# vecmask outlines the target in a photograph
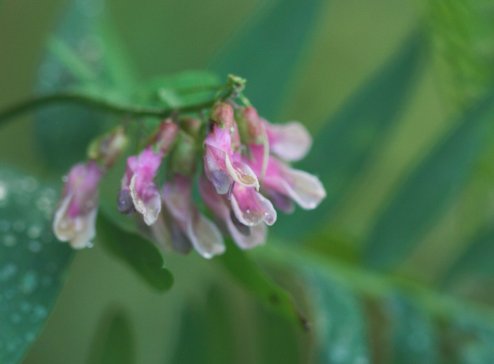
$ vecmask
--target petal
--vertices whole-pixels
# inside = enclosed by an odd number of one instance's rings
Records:
[[[72,248],[76,249],[89,248],[93,246],[92,240],[94,239],[96,233],[95,231],[95,227],[97,212],[97,207],[89,212],[89,214],[80,217],[76,219],[77,232],[70,241]]]
[[[223,239],[219,230],[216,225],[197,211],[195,211],[188,222],[186,231],[184,231],[197,252],[206,259],[209,259],[217,255],[224,253],[225,249]]]
[[[217,194],[210,182],[203,176],[200,180],[199,185],[200,194],[206,205],[213,213],[239,247],[243,249],[248,249],[261,244],[264,243],[266,235],[266,228],[265,224],[260,224],[256,226],[249,227],[241,223],[235,216],[226,202],[225,198]]]
[[[226,220],[227,224],[227,228],[229,233],[237,245],[242,249],[250,249],[256,246],[264,244],[266,238],[267,232],[266,224],[262,223],[251,227],[244,225],[239,221],[237,219],[233,213],[230,218]]]
[[[242,162],[239,156],[234,156],[235,159],[232,161],[228,154],[226,155],[225,162],[228,172],[232,179],[236,182],[246,187],[254,187],[257,191],[259,188],[259,182],[256,175],[253,171],[247,164]]]
[[[135,208],[139,213],[143,215],[144,221],[147,225],[152,225],[156,221],[161,210],[161,197],[159,192],[154,184],[145,187],[138,190],[136,187],[136,182],[139,175],[134,175],[131,180],[130,185],[130,194]]]
[[[58,207],[55,213],[53,224],[53,229],[54,233],[58,240],[63,241],[68,241],[72,238],[74,234],[71,222],[70,221],[67,216],[67,210],[70,203],[72,199],[72,193],[69,193],[63,198]]]
[[[306,128],[300,123],[295,121],[284,124],[271,124],[265,121],[266,131],[267,131],[271,152],[286,161],[297,161],[303,158],[309,150],[312,144],[312,139]]]
[[[158,247],[162,252],[169,252],[172,248],[172,241],[170,232],[165,222],[164,218],[162,214],[160,214],[157,219],[155,223],[150,226],[149,229],[151,233],[152,239]]]
[[[237,219],[243,224],[247,226],[254,226],[264,222],[268,225],[273,225],[276,220],[277,215],[271,202],[259,193],[253,188],[235,184],[233,188],[233,191],[231,199],[231,205]]]
[[[315,176],[304,171],[288,168],[290,167],[285,167],[283,179],[281,179],[277,182],[282,190],[300,206],[304,209],[315,209],[326,196],[326,192],[320,180]]]
[[[228,193],[230,189],[233,182],[232,176],[228,172],[226,167],[225,162],[227,155],[224,151],[220,149],[210,145],[205,145],[206,149],[204,157],[204,168],[206,175],[209,180],[213,185],[218,194],[224,194]]]
[[[293,212],[295,208],[294,204],[289,196],[286,195],[273,190],[269,190],[268,195],[270,200],[276,208],[277,209],[282,211],[283,212],[288,214]]]

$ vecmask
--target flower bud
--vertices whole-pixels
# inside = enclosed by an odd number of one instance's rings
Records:
[[[233,127],[235,122],[234,119],[234,112],[233,108],[229,103],[221,102],[214,105],[211,116],[212,121],[219,125],[220,127],[225,128],[233,132]]]
[[[128,140],[122,127],[118,127],[112,131],[98,138],[89,145],[88,154],[89,159],[95,160],[102,164],[106,168],[111,168],[128,144]]]
[[[196,153],[197,149],[196,147],[195,140],[189,135],[184,132],[179,132],[176,144],[170,157],[170,168],[173,173],[178,173],[182,175],[187,176],[193,175],[195,170],[196,164]]]
[[[246,123],[247,136],[249,140],[249,143],[259,144],[263,144],[266,137],[266,132],[262,120],[259,116],[255,108],[250,106],[243,109],[243,117]]]
[[[152,142],[153,146],[164,154],[167,154],[173,146],[176,140],[179,130],[178,125],[170,119],[167,119],[161,123],[159,129],[154,138]]]

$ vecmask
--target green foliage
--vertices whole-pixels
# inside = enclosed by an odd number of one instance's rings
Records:
[[[56,202],[57,192],[51,185],[42,184],[31,176],[1,167],[0,172],[0,314],[1,319],[0,340],[0,363],[15,363],[20,361],[27,349],[34,341],[50,312],[61,287],[64,273],[70,262],[74,252],[65,244],[59,243],[51,232],[51,220]]]
[[[133,233],[121,230],[102,214],[99,215],[97,224],[98,238],[99,242],[104,244],[105,248],[115,256],[125,262],[151,286],[160,291],[165,291],[171,288],[173,281],[173,277],[169,270],[163,267],[163,260],[157,248],[148,241]]]
[[[213,69],[222,74],[232,73],[241,75],[249,81],[249,93],[251,100],[265,116],[271,117],[278,111],[285,87],[289,84],[290,76],[298,62],[317,19],[317,15],[325,3],[320,0],[310,0],[302,2],[295,0],[279,1],[256,19],[239,35],[233,38],[229,47],[226,47],[220,58],[213,63]]]
[[[296,309],[289,295],[275,283],[271,281],[269,277],[260,270],[256,263],[250,260],[245,253],[233,244],[230,244],[225,254],[218,258],[226,269],[232,274],[234,278],[250,292],[258,297],[265,305],[270,306],[303,327],[307,324],[306,320]]]
[[[384,65],[333,115],[315,137],[313,150],[301,163],[302,168],[317,173],[327,190],[328,196],[321,204],[317,215],[300,211],[282,220],[275,228],[287,237],[301,237],[319,227],[322,222],[332,215],[340,202],[346,198],[352,184],[360,178],[363,167],[368,163],[387,136],[390,129],[398,122],[424,61],[424,41],[423,34],[416,32],[409,37],[395,56]]]
[[[89,364],[132,364],[137,362],[135,354],[134,339],[132,329],[127,317],[121,310],[109,310],[102,319],[94,339],[93,351],[90,357]]]
[[[471,241],[464,241],[452,262],[440,260],[442,252],[420,246],[427,239],[443,239],[433,234],[451,214],[452,206],[463,195],[482,164],[490,165],[494,95],[484,93],[493,88],[492,52],[489,5],[478,1],[431,1],[429,26],[415,30],[385,64],[331,115],[315,137],[313,151],[299,166],[319,175],[329,194],[319,210],[280,217],[268,245],[247,253],[229,243],[226,254],[206,263],[213,273],[201,266],[184,269],[176,282],[195,280],[188,288],[172,287],[174,256],[166,256],[164,269],[160,251],[146,239],[133,219],[117,213],[116,196],[125,165],[123,157],[105,177],[101,187],[101,207],[97,225],[98,243],[140,277],[145,287],[153,286],[156,299],[175,301],[173,315],[177,323],[162,328],[162,332],[146,332],[146,322],[135,322],[140,306],[138,291],[132,293],[132,310],[125,314],[113,311],[103,319],[93,343],[91,363],[133,363],[148,347],[140,335],[174,337],[167,349],[172,362],[189,363],[271,362],[370,363],[493,363],[494,313],[492,306],[492,228],[472,228]],[[75,91],[113,107],[179,109],[214,100],[226,73],[236,73],[248,79],[246,94],[263,115],[274,116],[289,85],[293,85],[303,53],[325,4],[321,1],[277,1],[264,7],[233,40],[221,57],[211,63],[219,75],[201,71],[189,71],[154,78],[139,88],[126,52],[104,10],[101,0],[73,1],[50,41],[37,80],[36,90],[43,93],[61,90]],[[0,362],[17,363],[39,331],[57,295],[63,273],[72,254],[66,245],[56,244],[49,227],[56,191],[31,177],[3,169],[0,173]],[[381,162],[377,159],[415,103],[417,80],[432,66],[426,34],[433,34],[432,54],[458,95],[453,110],[461,110],[427,152],[406,150],[422,157],[416,165],[399,176],[397,188],[388,192],[367,225],[362,244],[340,241],[341,245],[364,259],[344,263],[326,237],[336,235],[334,222],[357,183],[365,183],[362,172]],[[48,166],[58,172],[84,157],[87,144],[97,134],[120,120],[92,109],[96,104],[54,106],[40,111],[36,119],[36,141]],[[441,288],[420,282],[422,266],[403,268],[402,262],[412,259],[419,246],[429,253],[425,265],[443,264]],[[138,117],[126,120],[131,141],[127,156],[138,149],[146,132],[155,128],[159,120]],[[175,265],[195,264],[194,257],[186,257]],[[225,276],[234,278],[235,290],[225,284]],[[267,272],[277,272],[284,289]],[[149,313],[148,321],[164,313],[160,311]],[[246,298],[247,293],[256,298],[262,305]],[[410,139],[423,136],[420,129]],[[378,178],[388,177],[382,171]],[[350,226],[363,222],[351,221]]]
[[[367,264],[378,269],[388,269],[392,268],[403,259],[428,229],[434,224],[450,205],[462,190],[487,147],[492,140],[493,130],[491,121],[494,110],[494,95],[489,95],[477,105],[465,113],[457,123],[457,127],[441,142],[430,153],[424,160],[411,174],[396,194],[387,208],[379,217],[366,242],[365,257]]]
[[[108,19],[103,19],[103,0],[93,0],[84,2],[73,1],[69,5],[56,31],[48,43],[47,51],[41,64],[36,90],[43,93],[65,89],[84,89],[88,87],[93,90],[102,87],[107,90],[117,86],[122,90],[128,88],[133,82],[132,70],[126,63],[114,34],[107,25]],[[72,163],[85,158],[86,147],[92,139],[108,127],[108,119],[101,112],[79,105],[55,105],[38,111],[35,130],[37,146],[44,157],[46,165],[59,173],[64,173]]]

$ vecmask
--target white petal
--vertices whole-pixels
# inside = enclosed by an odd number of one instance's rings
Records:
[[[67,194],[63,199],[57,209],[55,213],[53,224],[53,229],[54,233],[58,240],[65,242],[70,240],[74,235],[73,227],[71,222],[66,217],[68,207],[72,198],[72,194]]]
[[[267,231],[266,225],[262,223],[255,226],[249,227],[245,226],[246,232],[242,231],[231,219],[227,219],[227,225],[228,231],[235,242],[241,249],[250,249],[259,245],[264,244],[266,239]]]
[[[232,162],[228,154],[225,154],[225,164],[228,172],[234,181],[246,187],[253,187],[257,190],[259,190],[259,183],[258,179],[256,175],[250,167],[245,163],[236,161]]]
[[[70,241],[71,246],[75,249],[89,248],[93,246],[92,240],[94,239],[96,233],[95,228],[96,219],[97,213],[97,208],[93,208],[87,215],[76,218],[76,223],[77,229],[76,233]]]
[[[152,197],[147,201],[143,201],[140,197],[135,188],[136,178],[135,174],[131,179],[129,189],[130,187],[130,193],[136,210],[143,215],[144,222],[150,226],[156,221],[161,210],[161,197],[158,190],[154,192]]]
[[[222,254],[225,250],[223,239],[221,233],[215,224],[198,212],[197,211],[187,224],[186,234],[192,244],[197,252],[206,259],[209,259],[216,255]]]
[[[287,168],[285,172],[285,179],[279,182],[285,190],[285,191],[298,205],[304,209],[315,209],[326,196],[326,192],[320,180],[315,176],[304,171]]]
[[[287,161],[297,161],[303,158],[309,150],[312,144],[312,139],[306,128],[301,123],[294,121],[284,124],[271,124],[267,127],[272,137],[271,149],[272,153]]]

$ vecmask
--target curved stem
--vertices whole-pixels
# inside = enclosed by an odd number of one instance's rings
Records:
[[[79,92],[75,92],[67,91],[39,96],[20,102],[9,107],[0,112],[0,125],[12,118],[26,112],[46,105],[64,103],[81,104],[115,114],[121,114],[135,116],[148,117],[165,118],[176,112],[196,112],[213,105],[215,101],[214,99],[205,102],[192,105],[182,108],[155,108],[151,107],[130,105],[110,100]]]

